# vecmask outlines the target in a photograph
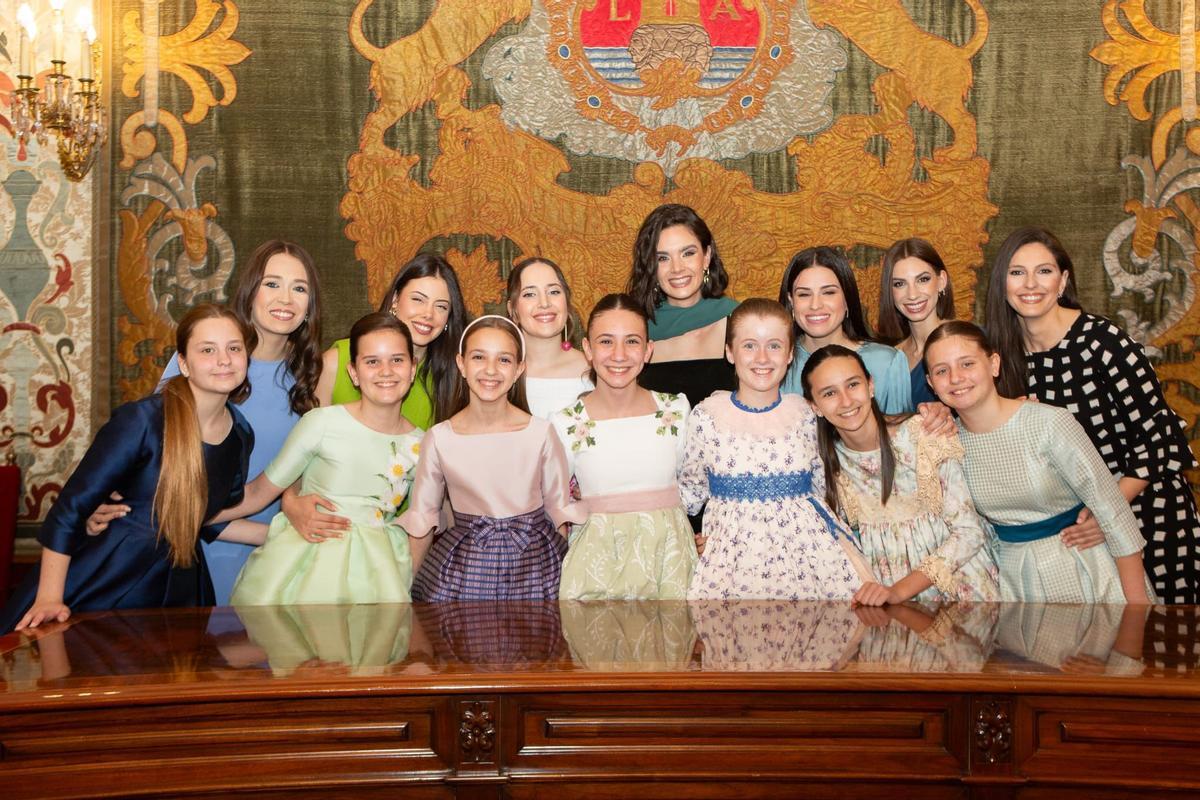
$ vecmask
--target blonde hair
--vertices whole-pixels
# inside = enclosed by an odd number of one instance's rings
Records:
[[[196,545],[207,507],[208,484],[195,398],[187,379],[181,375],[172,378],[162,387],[163,409],[163,443],[161,465],[152,506],[159,539],[167,542],[171,552],[171,564],[177,567],[190,567],[194,562]],[[177,353],[186,356],[188,340],[197,324],[206,319],[227,319],[233,322],[241,333],[245,342],[249,337],[247,327],[231,310],[212,304],[204,304],[191,309],[181,321],[176,332]],[[229,397],[238,403],[249,394],[249,382],[245,380]]]

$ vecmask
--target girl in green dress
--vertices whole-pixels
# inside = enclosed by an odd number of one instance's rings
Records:
[[[337,603],[408,602],[413,570],[407,536],[394,522],[405,496],[418,458],[421,430],[401,414],[402,402],[414,379],[413,345],[406,326],[390,314],[375,311],[354,324],[349,341],[351,360],[347,374],[362,394],[356,402],[313,409],[296,425],[280,452],[261,475],[246,486],[245,501],[220,515],[219,521],[234,519],[230,527],[256,525],[240,518],[265,506],[299,478],[304,492],[331,498],[351,524],[342,534],[309,541],[300,535],[282,512],[272,520],[264,545],[250,556],[232,591],[233,605],[269,605]]]

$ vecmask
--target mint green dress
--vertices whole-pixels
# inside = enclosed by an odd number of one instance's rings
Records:
[[[300,604],[410,602],[412,570],[407,534],[391,520],[407,494],[418,457],[422,432],[419,428],[405,434],[389,435],[372,430],[354,418],[343,405],[317,408],[304,415],[264,473],[277,486],[287,486],[302,477],[301,494],[319,493],[337,505],[337,513],[350,519],[351,525],[340,538],[309,544],[280,512],[271,522],[266,542],[250,555],[235,584],[231,599],[234,605],[277,605]]]
[[[435,416],[432,398],[433,394],[432,378],[425,361],[418,364],[413,384],[405,398],[401,410],[402,415],[420,429],[427,430],[435,423]],[[339,339],[334,344],[338,354],[338,365],[332,395],[332,404],[338,405],[356,401],[362,396],[359,390],[351,381],[346,367],[350,362],[349,339]]]

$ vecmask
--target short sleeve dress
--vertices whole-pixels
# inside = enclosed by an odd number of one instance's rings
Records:
[[[302,477],[302,494],[319,494],[337,504],[337,513],[351,520],[341,537],[311,544],[300,535],[282,512],[273,517],[265,544],[252,553],[237,580],[231,597],[234,605],[408,602],[412,573],[408,539],[391,517],[405,496],[420,453],[421,430],[392,436],[373,430],[354,418],[344,405],[317,408],[305,414],[265,472],[274,485],[285,487]]]
[[[1062,603],[1125,603],[1125,598],[1114,559],[1139,553],[1145,547],[1137,523],[1108,470],[1070,411],[1042,403],[1024,402],[1002,426],[982,434],[959,429],[965,453],[964,474],[978,512],[995,525],[1021,525],[1040,522],[1083,505],[1092,511],[1105,537],[1106,545],[1083,549],[1066,547],[1058,534],[1022,543],[996,542],[1003,601]],[[1147,589],[1152,600],[1154,596],[1147,580]]]
[[[586,520],[586,509],[570,499],[569,476],[563,447],[548,421],[532,416],[527,426],[520,431],[459,435],[448,421],[436,425],[424,436],[409,507],[398,522],[411,536],[424,537],[437,525],[444,500],[448,497],[454,511],[454,525],[438,534],[414,578],[413,599],[419,601],[492,600],[533,600],[557,598],[567,541],[556,529],[567,522],[581,524]]]
[[[913,417],[898,427],[890,438],[895,461],[893,490],[886,505],[882,505],[882,471],[879,449],[867,452],[854,451],[839,441],[837,452],[841,468],[838,478],[838,498],[852,527],[857,531],[861,548],[878,580],[890,586],[918,569],[935,584],[914,598],[920,601],[999,601],[998,573],[990,534],[976,512],[962,472],[962,448],[958,439],[924,434],[919,417]]]
[[[1044,403],[1064,407],[1073,414],[1114,475],[1136,477],[1150,483],[1130,504],[1146,543],[1143,562],[1159,597],[1166,602],[1200,604],[1200,527],[1195,498],[1183,472],[1198,466],[1187,441],[1183,422],[1167,404],[1158,378],[1142,347],[1107,319],[1082,312],[1062,339],[1050,350],[1026,355],[1030,394]]]
[[[162,464],[164,422],[162,396],[157,394],[118,407],[97,433],[91,446],[61,491],[42,526],[38,539],[45,548],[71,556],[62,599],[75,612],[121,609],[212,605],[214,598],[206,562],[198,539],[193,564],[183,569],[172,565],[169,546],[153,525],[153,501]],[[249,425],[233,405],[227,405],[234,423],[222,443],[202,445],[208,486],[205,519],[241,500],[254,438]],[[31,606],[36,596],[41,565],[33,567],[0,614],[0,634],[11,630]],[[132,509],[126,516],[112,520],[105,532],[93,537],[86,533],[86,518],[114,491],[120,492]],[[219,530],[207,526],[200,531],[201,540],[214,539]]]
[[[685,597],[697,556],[692,530],[680,499],[676,477],[683,455],[689,406],[685,396],[653,392],[657,412],[619,419],[592,420],[582,400],[552,415],[551,422],[564,445],[568,466],[591,513],[585,524],[572,530],[563,569],[560,598],[584,600],[625,599],[677,599]]]
[[[824,500],[824,472],[817,452],[815,417],[807,402],[796,394],[783,394],[778,404],[763,412],[744,411],[735,406],[731,393],[717,392],[693,410],[689,420],[685,457],[679,476],[680,493],[689,512],[704,508],[703,532],[707,539],[688,592],[689,599],[848,599],[866,581],[875,580],[849,532],[833,515]]]

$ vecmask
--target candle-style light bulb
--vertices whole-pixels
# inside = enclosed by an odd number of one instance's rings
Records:
[[[17,22],[20,27],[19,48],[19,75],[32,76],[32,54],[37,31],[36,23],[33,12],[28,3],[22,3],[17,12]]]
[[[65,0],[49,0],[53,11],[53,20],[52,24],[53,36],[53,40],[52,61],[65,61],[64,54],[64,37],[63,8],[65,4]]]
[[[80,32],[80,79],[90,80],[92,76],[91,42],[95,37],[93,25],[92,11],[88,6],[82,6],[76,16],[76,24]],[[89,31],[92,37],[89,38]]]

